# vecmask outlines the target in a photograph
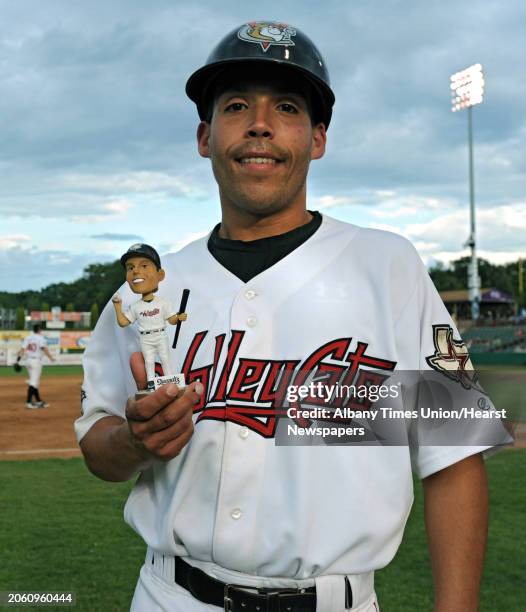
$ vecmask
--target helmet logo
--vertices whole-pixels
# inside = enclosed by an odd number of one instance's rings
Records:
[[[268,22],[250,22],[242,26],[238,32],[238,38],[246,42],[260,44],[263,51],[266,52],[270,46],[274,45],[281,46],[294,46],[294,42],[292,41],[291,37],[296,35],[296,30],[284,23]]]

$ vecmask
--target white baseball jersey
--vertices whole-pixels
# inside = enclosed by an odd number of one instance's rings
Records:
[[[26,337],[23,341],[22,346],[26,350],[25,357],[28,359],[37,359],[41,360],[43,355],[43,350],[47,345],[46,338],[42,335],[33,333]]]
[[[195,411],[194,437],[177,458],[144,471],[131,493],[125,509],[125,519],[156,552],[188,557],[203,568],[226,567],[226,574],[215,573],[226,580],[230,571],[261,576],[304,579],[327,574],[359,574],[388,565],[398,548],[413,499],[412,470],[424,477],[489,446],[466,447],[352,446],[275,445],[275,436],[283,421],[277,418],[274,402],[284,388],[302,370],[359,372],[373,366],[406,370],[429,369],[428,359],[438,352],[433,325],[456,330],[415,249],[402,237],[383,231],[364,229],[323,216],[321,227],[307,241],[270,268],[245,283],[220,265],[208,251],[206,238],[194,242],[178,253],[162,257],[167,276],[158,293],[178,301],[184,288],[189,287],[188,320],[183,323],[173,361],[188,383],[200,379],[206,391]],[[104,310],[86,351],[83,414],[75,424],[79,441],[97,420],[109,414],[124,417],[126,399],[137,391],[127,364],[130,353],[138,348],[137,335],[117,327],[111,305]],[[133,299],[130,291],[123,301]]]
[[[169,301],[161,298],[155,295],[151,301],[145,301],[142,299],[130,305],[124,314],[131,323],[137,322],[139,332],[145,332],[164,328],[166,325],[165,320],[178,312],[172,308]]]

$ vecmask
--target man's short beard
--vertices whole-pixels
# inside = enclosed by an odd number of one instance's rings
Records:
[[[299,185],[295,192],[284,197],[287,190],[274,192],[259,198],[250,195],[237,190],[228,190],[223,189],[218,180],[219,192],[221,201],[229,201],[237,210],[256,216],[264,217],[285,209],[295,200],[301,190],[305,188],[307,176],[307,169],[303,180]]]
[[[234,198],[228,197],[229,201],[239,210],[256,216],[264,217],[283,209],[286,208],[287,202],[283,199],[274,197],[263,201],[260,199],[258,200],[240,195]],[[220,189],[220,195],[222,193]]]

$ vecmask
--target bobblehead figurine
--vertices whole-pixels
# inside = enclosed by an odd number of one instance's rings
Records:
[[[168,336],[165,330],[167,323],[173,325],[186,320],[188,315],[184,312],[178,313],[167,300],[154,295],[158,288],[159,284],[165,277],[165,273],[161,266],[160,257],[154,248],[146,244],[139,243],[131,246],[120,260],[126,272],[126,279],[132,292],[142,295],[141,299],[131,305],[125,313],[122,309],[122,300],[117,292],[112,299],[119,326],[125,327],[133,323],[137,323],[140,339],[141,350],[144,357],[148,383],[148,390],[153,390],[164,384],[172,381],[184,387],[184,375],[173,373],[170,361]],[[165,376],[155,377],[155,358],[158,353]]]

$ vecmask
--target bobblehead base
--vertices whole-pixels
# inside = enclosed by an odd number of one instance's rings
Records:
[[[153,380],[154,386],[154,390],[158,389],[165,384],[174,383],[178,385],[181,388],[185,387],[185,378],[183,373],[177,373],[179,374],[170,375],[155,377]]]

